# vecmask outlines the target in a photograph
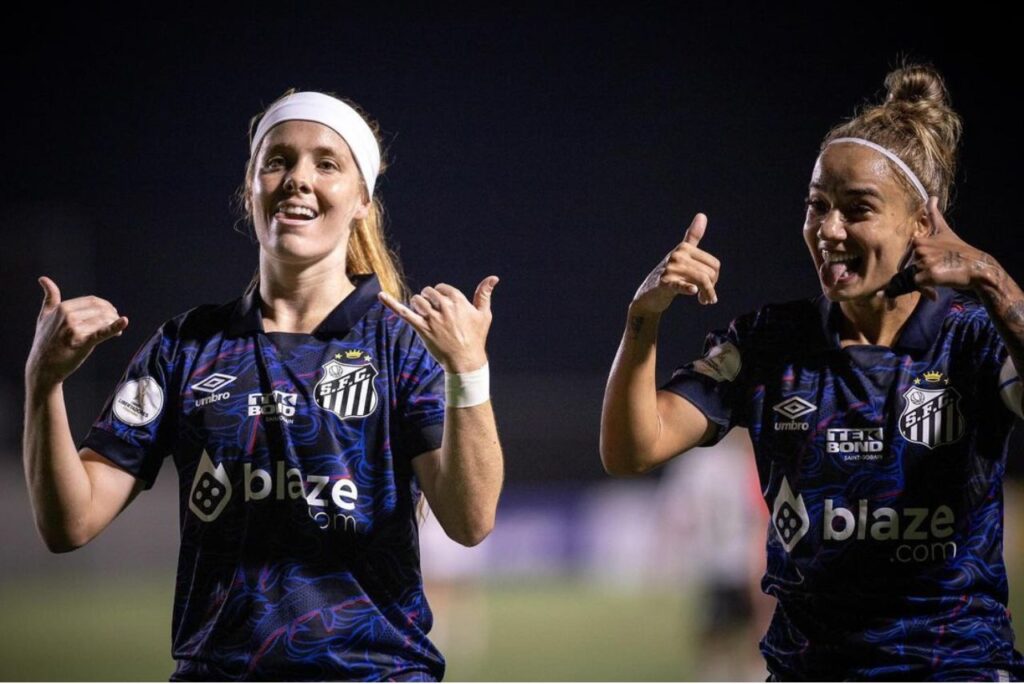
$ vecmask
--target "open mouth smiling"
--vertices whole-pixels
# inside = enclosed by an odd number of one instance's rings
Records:
[[[306,222],[315,219],[319,216],[318,212],[314,209],[310,207],[292,202],[281,202],[277,208],[273,218],[287,222]]]
[[[860,276],[860,270],[864,261],[862,255],[845,252],[837,252],[826,250],[821,251],[822,259],[821,272],[826,285],[831,286],[851,280],[854,276]]]

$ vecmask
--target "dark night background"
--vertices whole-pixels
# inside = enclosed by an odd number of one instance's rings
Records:
[[[596,440],[603,383],[623,328],[626,305],[642,278],[679,239],[696,210],[711,217],[703,247],[723,261],[717,307],[677,300],[665,319],[659,352],[663,371],[698,354],[705,331],[765,302],[814,295],[820,290],[800,233],[805,192],[819,141],[830,127],[882,92],[883,78],[901,54],[931,62],[944,74],[966,128],[954,206],[947,216],[968,242],[995,255],[1018,280],[1024,276],[1015,205],[1021,142],[1019,114],[1007,103],[1020,86],[1008,59],[1016,39],[999,16],[936,15],[932,6],[808,5],[640,5],[594,13],[584,5],[545,9],[365,9],[338,2],[331,9],[301,3],[234,13],[189,9],[143,15],[56,12],[16,23],[4,41],[7,110],[3,270],[6,324],[0,330],[0,438],[13,456],[20,440],[23,369],[42,295],[35,278],[45,273],[59,284],[65,299],[92,293],[109,300],[132,321],[123,337],[102,345],[65,387],[76,436],[81,437],[137,347],[165,320],[198,304],[237,298],[252,274],[257,254],[231,201],[246,164],[248,119],[289,87],[335,91],[361,104],[383,127],[391,166],[378,186],[390,218],[390,231],[414,289],[445,280],[469,292],[487,274],[500,274],[490,346],[494,399],[513,481],[564,481],[602,477]]]

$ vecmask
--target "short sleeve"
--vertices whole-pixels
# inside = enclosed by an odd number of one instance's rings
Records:
[[[174,414],[173,408],[177,403],[177,392],[172,386],[174,337],[170,332],[174,327],[169,323],[161,327],[136,353],[103,409],[79,447],[89,447],[144,482],[147,489],[153,485],[164,459],[172,450]]]
[[[748,394],[746,388],[750,362],[743,320],[738,318],[725,330],[714,331],[707,335],[701,357],[676,369],[669,380],[660,389],[670,391],[688,400],[704,413],[708,420],[717,427],[709,441],[701,446],[710,446],[716,444],[736,425],[748,425],[746,415]]]
[[[396,393],[399,430],[402,445],[407,457],[411,458],[441,446],[445,411],[444,396],[444,370],[429,352],[418,335],[407,324],[402,335],[405,353],[399,361]]]

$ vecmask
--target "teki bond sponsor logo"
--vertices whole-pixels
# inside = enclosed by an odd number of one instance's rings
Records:
[[[776,431],[808,431],[810,426],[808,422],[798,420],[802,417],[817,410],[817,406],[798,396],[791,396],[784,399],[772,407],[773,411],[788,420],[780,420],[776,418],[773,426]]]
[[[247,412],[249,417],[260,416],[272,421],[280,420],[286,423],[291,423],[296,412],[297,394],[275,390],[270,393],[252,393],[248,395]]]
[[[830,454],[837,454],[844,461],[850,462],[863,461],[877,461],[883,458],[884,441],[883,436],[884,427],[854,429],[848,428],[829,428],[826,433],[826,452]]]
[[[926,563],[939,562],[957,556],[957,544],[951,539],[955,530],[955,515],[951,506],[894,508],[885,506],[875,507],[866,499],[858,499],[854,505],[842,505],[843,499],[825,498],[820,537],[825,544],[858,542],[862,541],[895,542],[890,562],[899,563]],[[795,494],[784,477],[773,505],[773,525],[786,551],[791,553],[799,541],[812,530],[802,495]]]
[[[358,531],[356,518],[351,514],[356,508],[359,496],[358,486],[352,478],[302,473],[298,468],[288,467],[284,461],[275,461],[270,470],[255,467],[249,462],[229,464],[236,468],[241,465],[242,484],[240,496],[236,494],[224,463],[215,464],[204,449],[194,478],[189,497],[189,509],[203,522],[212,523],[223,513],[233,498],[242,500],[235,505],[256,505],[267,500],[283,501],[304,499],[311,523],[322,530]]]

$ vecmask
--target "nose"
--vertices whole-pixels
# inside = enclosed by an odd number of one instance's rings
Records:
[[[286,192],[293,193],[307,193],[311,191],[310,173],[306,165],[299,161],[288,172],[284,181],[284,188]]]
[[[845,222],[839,210],[837,209],[831,209],[821,220],[818,231],[818,235],[820,239],[828,241],[837,241],[846,238],[845,227]]]

